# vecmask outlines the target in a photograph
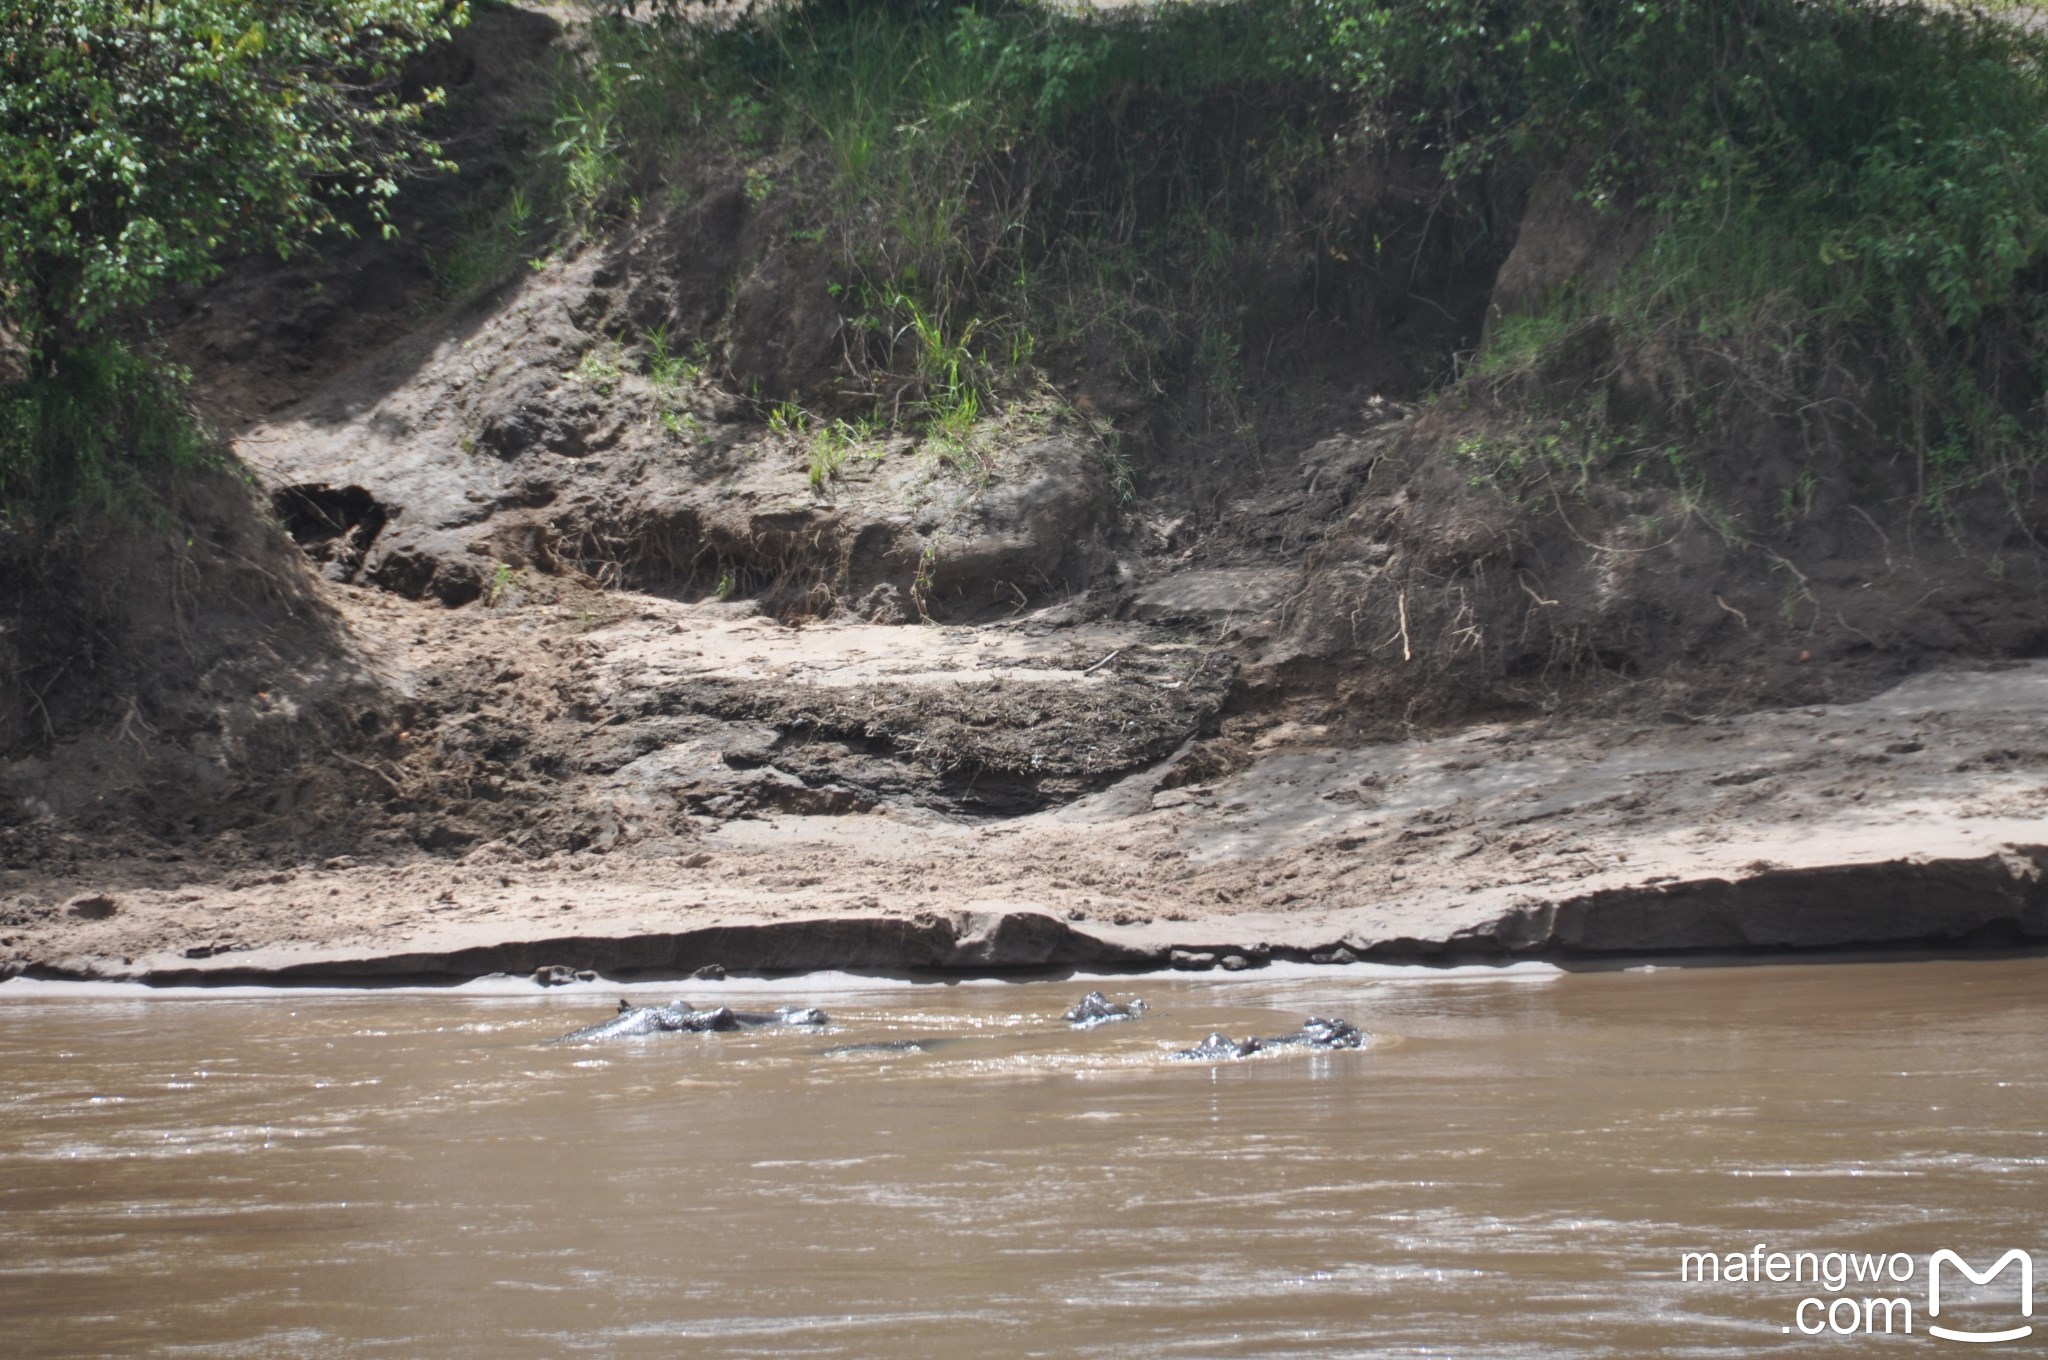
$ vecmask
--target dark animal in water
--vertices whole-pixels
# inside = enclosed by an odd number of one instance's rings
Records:
[[[1177,1051],[1169,1055],[1170,1060],[1204,1061],[1247,1057],[1259,1051],[1263,1045],[1256,1037],[1238,1041],[1219,1031],[1210,1033],[1201,1043],[1190,1049]]]
[[[563,1036],[560,1042],[588,1042],[672,1032],[718,1032],[777,1025],[822,1026],[830,1022],[825,1013],[815,1008],[781,1008],[773,1012],[738,1012],[726,1006],[700,1010],[681,1000],[666,1005],[637,1008],[622,1000],[618,1014],[609,1020]]]
[[[1293,1034],[1259,1040],[1264,1047],[1304,1047],[1316,1050],[1356,1049],[1364,1046],[1366,1036],[1348,1020],[1311,1017]]]
[[[1127,1003],[1109,1001],[1101,991],[1091,992],[1065,1013],[1063,1018],[1076,1029],[1090,1029],[1106,1023],[1138,1019],[1149,1008],[1142,999],[1134,998]]]
[[[1268,1049],[1298,1047],[1321,1051],[1361,1048],[1364,1044],[1364,1035],[1348,1020],[1311,1017],[1293,1034],[1267,1038],[1249,1037],[1239,1042],[1220,1032],[1212,1033],[1195,1047],[1170,1054],[1170,1060],[1209,1061],[1243,1058]]]

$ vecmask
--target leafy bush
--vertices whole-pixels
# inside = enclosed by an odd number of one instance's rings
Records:
[[[440,92],[405,87],[400,63],[465,19],[464,7],[433,0],[157,0],[146,7],[121,0],[13,0],[0,9],[0,331],[25,349],[24,378],[0,390],[0,522],[18,526],[64,504],[115,504],[134,490],[139,466],[191,463],[204,445],[176,373],[158,367],[121,337],[120,325],[172,284],[208,279],[235,250],[266,246],[282,252],[321,229],[392,228],[387,205],[407,169],[445,163],[417,123]]]
[[[405,89],[399,65],[466,15],[440,0],[160,0],[144,7],[121,0],[11,0],[0,18],[0,310],[45,367],[115,316],[156,296],[169,283],[209,278],[229,250],[259,246],[286,250],[313,231],[368,223],[390,231],[387,203],[406,168],[440,161],[438,149],[418,135],[418,118],[440,92]]]

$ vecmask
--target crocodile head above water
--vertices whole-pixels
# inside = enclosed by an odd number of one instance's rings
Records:
[[[860,1055],[867,1056],[911,1055],[928,1053],[940,1045],[955,1041],[942,1038],[924,1038],[854,1043],[829,1048],[822,1051],[823,1056],[835,1057]]]
[[[610,1020],[564,1035],[558,1042],[589,1042],[673,1032],[717,1032],[778,1025],[817,1027],[829,1024],[829,1017],[819,1009],[782,1007],[772,1012],[739,1012],[725,1006],[701,1010],[680,999],[665,1006],[633,1007],[621,1000],[619,1012]]]
[[[1101,991],[1093,991],[1064,1013],[1063,1019],[1077,1029],[1089,1029],[1103,1024],[1138,1019],[1148,1008],[1143,999],[1133,998],[1128,1002],[1110,1002]]]
[[[1365,1046],[1365,1036],[1353,1023],[1340,1018],[1310,1017],[1294,1034],[1266,1038],[1260,1041],[1264,1047],[1304,1047],[1317,1050],[1355,1049]]]
[[[1219,1031],[1210,1034],[1199,1044],[1189,1049],[1177,1051],[1169,1055],[1169,1060],[1201,1061],[1243,1058],[1259,1051],[1263,1046],[1260,1040],[1253,1038],[1238,1041]]]
[[[1277,1048],[1304,1048],[1320,1051],[1362,1048],[1366,1036],[1348,1020],[1310,1017],[1298,1031],[1287,1035],[1265,1038],[1249,1037],[1239,1042],[1220,1032],[1212,1033],[1195,1047],[1170,1054],[1169,1059],[1188,1061],[1210,1061],[1243,1058],[1265,1050]]]

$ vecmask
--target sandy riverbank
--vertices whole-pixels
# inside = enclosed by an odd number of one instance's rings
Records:
[[[1245,770],[1210,782],[1178,782],[1171,760],[1058,808],[998,821],[886,801],[861,810],[706,818],[608,852],[527,856],[506,839],[483,844],[457,861],[250,863],[218,875],[145,858],[12,879],[9,936],[10,967],[42,975],[171,981],[459,976],[557,966],[610,973],[847,968],[999,970],[1072,965],[1209,966],[1277,958],[1404,959],[2019,943],[2048,939],[2042,818],[2048,792],[2048,666],[2029,664],[1925,676],[1866,702],[1711,720],[1573,729],[1557,723],[1490,725],[1417,741],[1326,749],[1313,729],[1275,730]]]

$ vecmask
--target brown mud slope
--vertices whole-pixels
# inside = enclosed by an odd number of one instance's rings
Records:
[[[2007,946],[2048,940],[2042,732],[2048,731],[2048,665],[1925,676],[1864,703],[1758,713],[1685,725],[1539,721],[1481,726],[1419,741],[1331,747],[1323,730],[1269,730],[1237,774],[1191,779],[1195,747],[1048,809],[1006,818],[972,817],[919,792],[914,757],[874,749],[851,761],[841,741],[744,722],[710,722],[621,764],[633,747],[593,746],[579,780],[592,838],[582,849],[544,849],[528,826],[454,854],[275,860],[227,872],[118,860],[19,878],[6,926],[11,953],[45,975],[170,981],[455,976],[558,966],[615,973],[842,968],[992,969],[1092,965],[1250,967],[1271,959],[1509,958],[1873,946]],[[1178,661],[1147,656],[1116,680],[1041,665],[1047,644],[1018,630],[918,631],[880,660],[854,635],[821,664],[801,630],[674,608],[698,683],[784,685],[808,673],[823,705],[870,693],[872,679],[959,714],[1009,700],[1053,711],[1052,692],[1172,685]],[[650,618],[583,634],[600,694],[638,693]],[[1107,626],[1085,634],[1097,646],[1131,645],[1134,632]]]
[[[184,488],[192,541],[51,558],[9,543],[0,629],[0,967],[148,979],[473,973],[557,964],[608,969],[1040,966],[1925,944],[2048,939],[2039,819],[2048,791],[2048,674],[2034,505],[1959,506],[1946,526],[1914,521],[1909,470],[1799,446],[1800,430],[1759,427],[1714,466],[1659,480],[1638,448],[1525,466],[1483,385],[1418,411],[1365,336],[1349,387],[1342,354],[1301,355],[1301,392],[1259,456],[1218,466],[1213,445],[1163,434],[1133,453],[1142,495],[1126,504],[1092,401],[1011,410],[962,447],[898,435],[817,476],[816,446],[755,395],[801,391],[834,365],[840,317],[789,251],[785,219],[714,162],[695,168],[661,212],[461,303],[444,298],[433,267],[532,151],[556,21],[510,9],[483,13],[446,60],[462,180],[416,190],[408,240],[240,274],[164,319],[259,491],[223,479]],[[1518,240],[1444,299],[1469,331],[1631,248],[1625,230],[1583,222],[1539,175]],[[1573,363],[1515,379],[1654,405],[1660,375],[1588,334]],[[656,382],[637,347],[656,328],[701,360]]]

